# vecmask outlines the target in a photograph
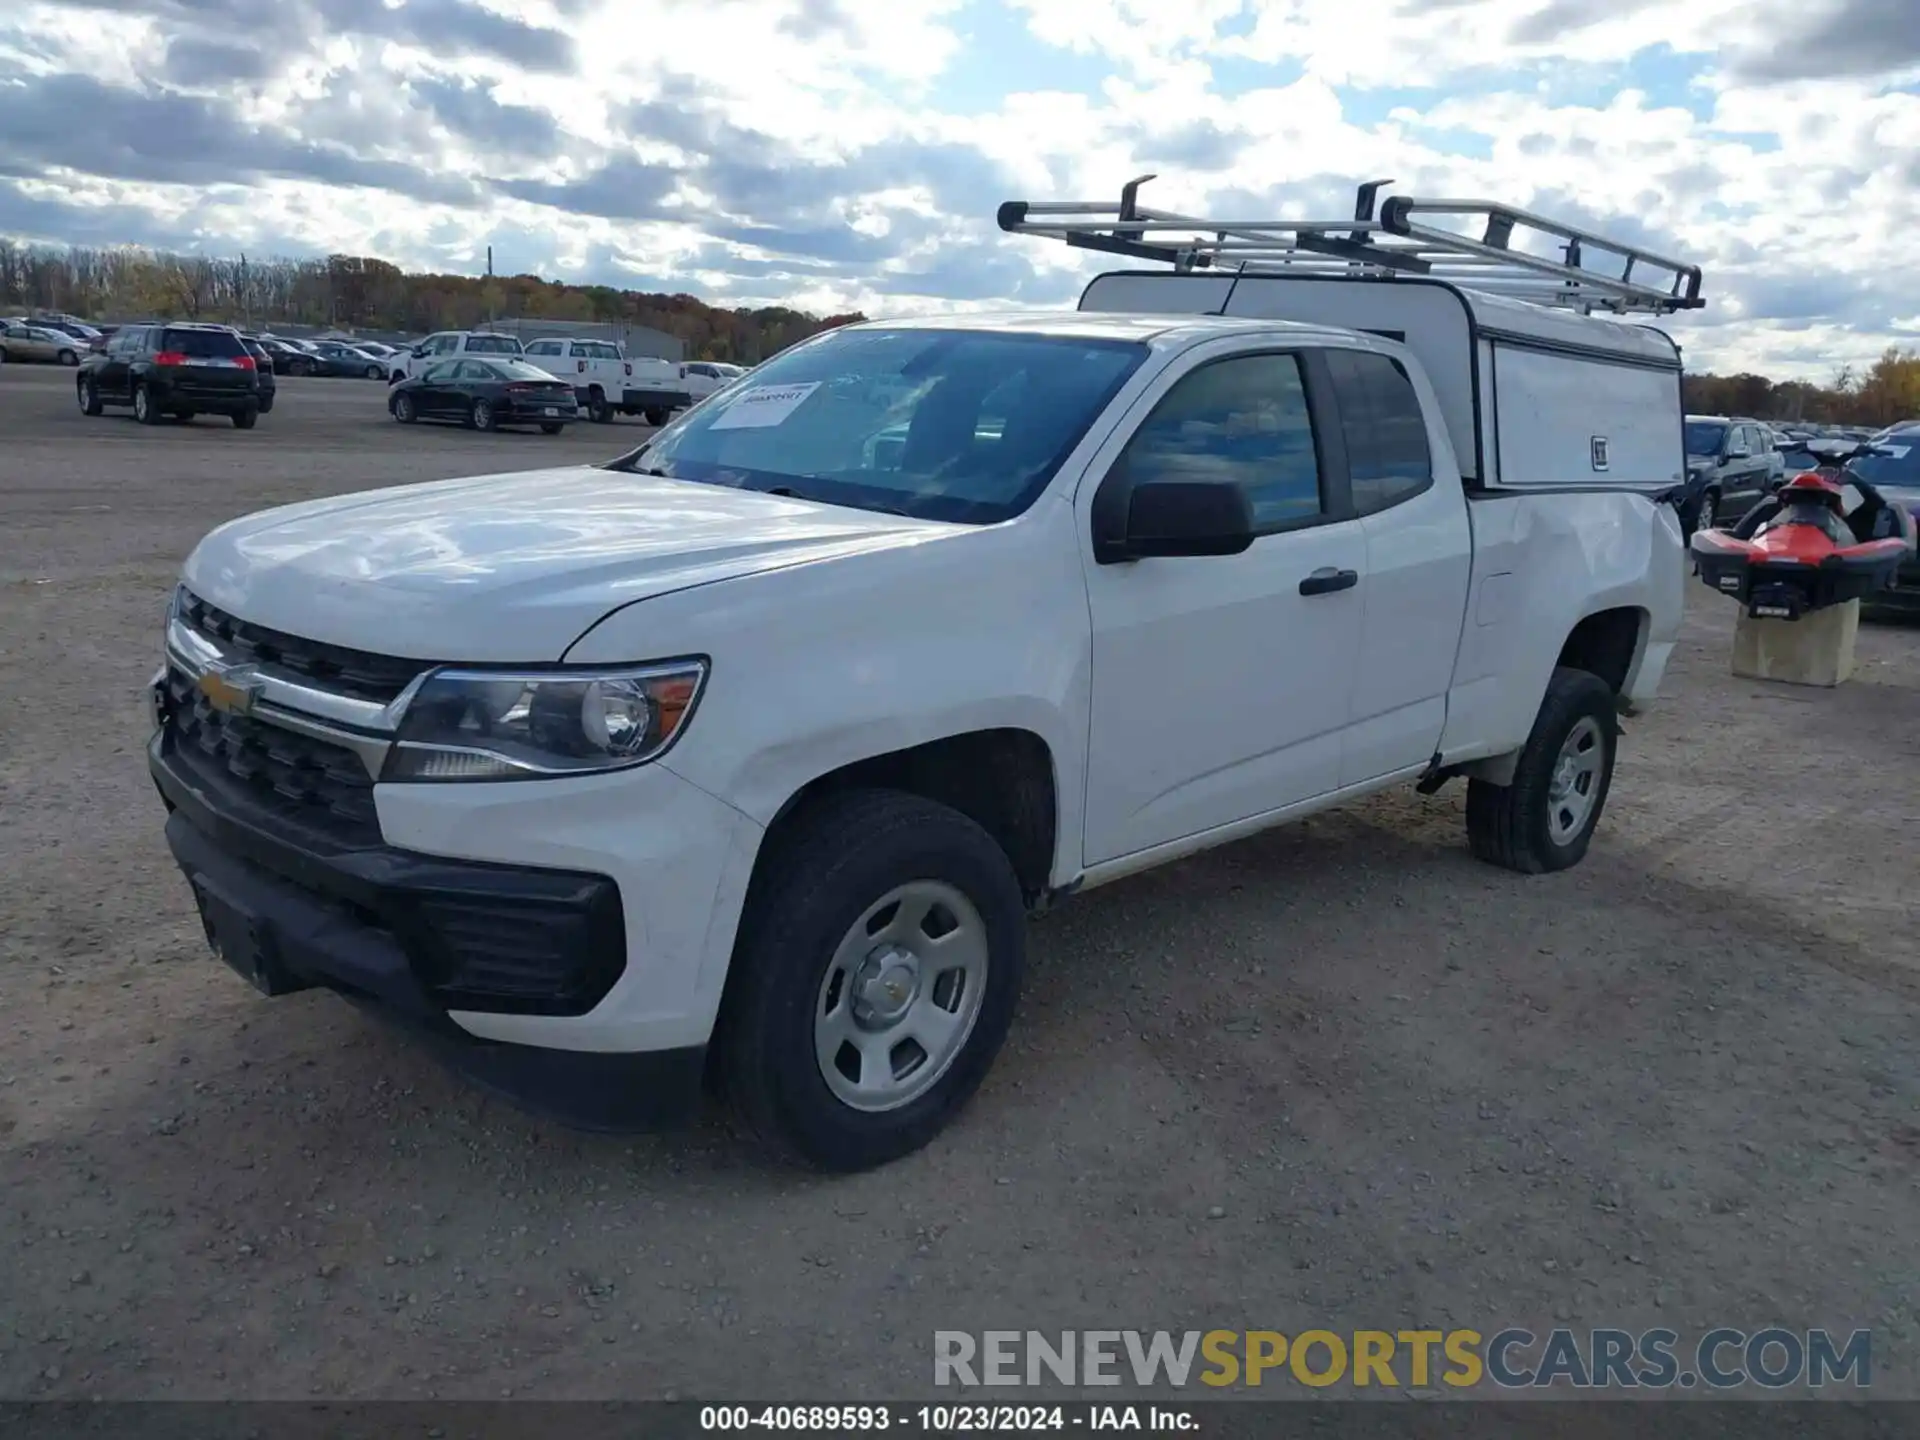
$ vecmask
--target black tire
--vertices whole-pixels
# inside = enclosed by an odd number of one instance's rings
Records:
[[[1720,494],[1716,489],[1707,489],[1703,493],[1695,509],[1692,527],[1693,531],[1713,528],[1719,517]]]
[[[274,403],[274,397],[270,395],[262,397],[259,406],[259,413],[264,416],[272,411]]]
[[[88,375],[80,377],[76,386],[76,396],[78,405],[84,416],[97,417],[103,413],[103,406],[94,377]]]
[[[1605,807],[1615,763],[1618,729],[1615,698],[1608,684],[1590,672],[1561,666],[1554,672],[1510,786],[1502,787],[1480,780],[1470,780],[1467,798],[1467,824],[1471,852],[1483,861],[1525,874],[1549,873],[1569,868],[1583,859]],[[1591,738],[1601,751],[1598,773],[1587,792],[1590,803],[1583,823],[1572,833],[1557,840],[1552,832],[1551,816],[1554,806],[1551,789],[1564,744],[1589,720],[1598,733]]]
[[[956,811],[909,793],[861,789],[828,796],[791,821],[774,838],[755,875],[736,945],[716,1041],[719,1079],[731,1106],[749,1129],[775,1154],[813,1168],[844,1173],[872,1168],[922,1148],[950,1122],[975,1092],[1001,1048],[1017,1002],[1024,962],[1025,910],[1019,884],[1004,851],[982,827]],[[899,1108],[868,1112],[847,1106],[829,1089],[815,1054],[815,1010],[835,949],[864,911],[891,889],[918,880],[938,880],[964,893],[984,923],[989,957],[980,1008],[967,1037],[933,1086]]]
[[[542,433],[550,436],[560,434],[564,427],[564,422],[542,422],[539,427]]]
[[[475,399],[471,404],[467,418],[468,427],[487,431],[498,431],[499,421],[496,409],[492,404],[484,399]]]
[[[595,387],[589,390],[586,407],[588,419],[593,423],[602,424],[610,423],[613,418],[613,412],[601,388]]]
[[[643,413],[643,418],[648,425],[657,428],[665,425],[669,417],[669,411],[655,407],[646,409]]]
[[[58,362],[64,367],[77,367],[79,363],[79,354],[71,349],[64,349],[58,352]]]
[[[259,412],[256,407],[250,407],[241,411],[233,413],[231,418],[234,429],[249,430],[255,427]]]
[[[158,425],[166,418],[159,406],[153,401],[150,389],[145,382],[136,384],[132,397],[135,422],[150,425]]]
[[[370,365],[365,372],[365,377],[369,379],[380,379],[383,375],[383,370],[381,366],[375,365]]]
[[[390,408],[391,413],[399,423],[408,424],[416,423],[418,417],[415,403],[410,393],[402,392],[394,395]]]

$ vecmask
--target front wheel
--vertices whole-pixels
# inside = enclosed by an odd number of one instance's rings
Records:
[[[1614,695],[1608,684],[1589,672],[1561,666],[1554,671],[1530,735],[1520,755],[1511,784],[1503,787],[1481,780],[1470,780],[1467,799],[1467,822],[1471,852],[1481,860],[1522,873],[1537,874],[1568,869],[1583,858],[1605,806],[1615,759],[1618,730]]]
[[[563,422],[542,422],[539,428],[542,433],[550,436],[560,434],[564,427]]]
[[[96,381],[89,375],[81,377],[77,384],[76,391],[78,406],[82,414],[93,418],[102,415],[104,406],[99,394]]]
[[[1702,495],[1697,509],[1693,528],[1695,532],[1705,531],[1714,529],[1717,523],[1719,498],[1716,491],[1706,490]]]
[[[414,399],[409,393],[400,393],[395,395],[391,408],[392,414],[397,421],[404,424],[414,423],[418,418]]]
[[[1024,961],[1024,903],[1007,855],[982,827],[950,808],[908,793],[864,789],[827,797],[774,838],[753,882],[717,1040],[722,1081],[736,1112],[774,1150],[818,1169],[847,1172],[871,1168],[921,1148],[951,1121],[977,1089],[1004,1041],[1016,1003]]]

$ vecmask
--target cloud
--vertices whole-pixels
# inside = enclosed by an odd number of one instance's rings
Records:
[[[210,88],[237,81],[251,81],[263,79],[274,71],[274,64],[263,51],[249,46],[179,35],[168,43],[162,67],[164,75],[170,82],[190,88]]]
[[[1920,286],[1920,260],[1908,242],[1920,212],[1920,33],[1912,0],[1189,0],[528,0],[9,0],[0,27],[0,230],[44,240],[375,254],[413,267],[478,268],[490,243],[500,268],[698,293],[722,303],[902,313],[1003,303],[1068,304],[1102,257],[994,228],[1004,198],[1115,198],[1127,177],[1159,171],[1145,198],[1156,209],[1234,217],[1350,215],[1356,181],[1393,175],[1398,193],[1487,196],[1545,212],[1703,265],[1710,307],[1668,321],[1695,363],[1800,366],[1809,346],[1827,346],[1819,368],[1870,357],[1896,336]]]
[[[1914,0],[1841,0],[1822,6],[1811,5],[1782,15],[1783,23],[1770,44],[1751,47],[1734,68],[1742,76],[1763,80],[1883,76],[1920,68],[1920,11]]]

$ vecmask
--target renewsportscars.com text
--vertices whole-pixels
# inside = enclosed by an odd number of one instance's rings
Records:
[[[934,1383],[938,1386],[1097,1386],[1253,1388],[1274,1385],[1404,1388],[1589,1389],[1767,1389],[1844,1384],[1863,1389],[1871,1385],[1871,1331],[1794,1330],[1775,1326],[1749,1331],[1728,1327],[1714,1328],[1687,1342],[1674,1330],[1555,1329],[1542,1335],[1515,1326],[1484,1334],[1477,1330],[1236,1331],[937,1331],[934,1337]]]

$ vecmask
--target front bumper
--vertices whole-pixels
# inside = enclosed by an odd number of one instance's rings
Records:
[[[708,1033],[719,998],[696,983],[706,968],[701,942],[688,952],[661,954],[623,884],[602,871],[621,868],[615,855],[598,867],[577,835],[573,868],[553,865],[538,814],[528,815],[529,848],[546,864],[442,856],[390,843],[395,832],[421,831],[407,822],[409,791],[457,830],[475,799],[445,792],[508,789],[529,800],[528,786],[381,786],[380,803],[386,840],[373,845],[336,845],[282,825],[173,756],[164,730],[149,745],[149,768],[169,811],[166,840],[195,894],[210,943],[233,968],[270,996],[321,986],[372,1007],[430,1040],[443,1060],[470,1079],[534,1109],[588,1129],[650,1129],[686,1119],[697,1108]],[[726,864],[707,874],[704,898],[695,874],[664,877],[680,887],[677,915],[657,888],[632,887],[639,899],[662,904],[651,916],[656,938],[707,940]],[[688,838],[694,856],[734,858],[733,834]],[[509,823],[483,843],[512,846],[517,836]],[[732,911],[722,929],[730,951]]]

